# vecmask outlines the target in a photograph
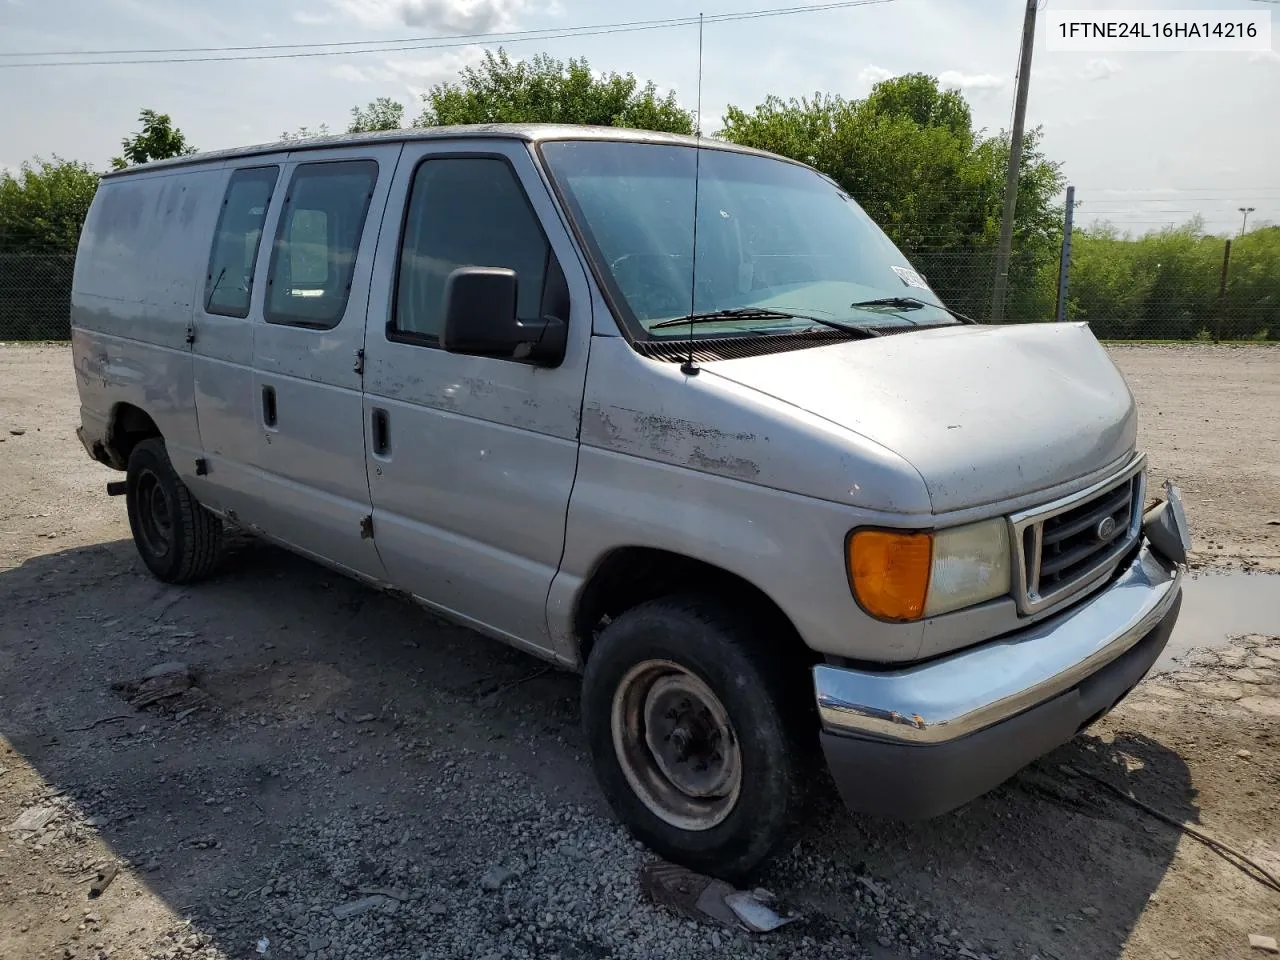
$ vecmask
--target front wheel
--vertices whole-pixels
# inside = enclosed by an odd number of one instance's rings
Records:
[[[163,440],[155,438],[139,442],[131,452],[127,465],[126,490],[127,511],[135,545],[146,566],[160,580],[171,583],[184,583],[204,577],[214,567],[220,546],[222,529],[220,520],[197,502],[171,465]]]
[[[796,705],[788,703],[788,670],[780,655],[783,636],[764,637],[758,622],[726,605],[695,597],[673,597],[647,602],[621,615],[605,629],[588,658],[583,685],[583,720],[599,783],[615,814],[637,838],[666,859],[728,880],[742,876],[768,857],[786,835],[793,805],[794,782],[799,756],[788,718]]]

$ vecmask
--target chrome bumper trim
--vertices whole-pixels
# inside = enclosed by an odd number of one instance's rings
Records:
[[[1159,624],[1176,600],[1181,588],[1181,568],[1162,559],[1144,544],[1138,557],[1114,582],[1097,594],[1060,614],[1018,632],[928,663],[879,673],[818,664],[813,670],[814,687],[823,728],[829,732],[920,744],[947,742],[993,725],[1066,691],[1127,651]]]

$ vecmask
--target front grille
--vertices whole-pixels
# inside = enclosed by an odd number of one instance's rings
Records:
[[[1018,563],[1015,596],[1022,614],[1032,614],[1066,601],[1106,580],[1140,534],[1145,478],[1145,459],[1139,458],[1116,477],[1074,495],[1011,518]]]

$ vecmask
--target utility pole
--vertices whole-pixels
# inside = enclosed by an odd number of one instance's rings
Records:
[[[1248,215],[1256,210],[1254,207],[1241,207],[1237,209],[1243,214],[1243,221],[1239,237],[1243,237],[1246,231]]]
[[[1214,343],[1220,342],[1221,338],[1223,321],[1225,317],[1232,241],[1228,238],[1225,242],[1224,255],[1221,274],[1217,316],[1214,337]]]
[[[1058,284],[1056,318],[1057,322],[1067,321],[1067,304],[1069,281],[1070,259],[1073,225],[1073,216],[1075,201],[1075,186],[1067,186],[1063,236],[1061,251]]]
[[[1025,16],[1008,167],[1005,190],[1004,205],[993,293],[991,315],[992,323],[1003,321],[1005,295],[1008,281],[1009,261],[1011,251],[1027,100],[1030,78],[1038,0],[1027,0]]]

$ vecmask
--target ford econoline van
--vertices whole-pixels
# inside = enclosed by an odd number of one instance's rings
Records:
[[[615,129],[486,125],[328,138],[181,157],[105,174],[82,231],[72,297],[73,351],[87,452],[127,476],[108,490],[123,494],[140,558],[164,582],[194,581],[214,568],[224,527],[239,527],[371,584],[406,592],[434,611],[583,675],[582,716],[601,789],[620,820],[661,856],[725,877],[740,876],[776,849],[821,756],[849,809],[899,817],[933,817],[985,793],[1113,708],[1152,666],[1174,626],[1189,540],[1177,488],[1155,485],[1136,446],[1135,401],[1120,374],[1084,324],[979,325],[952,312],[857,203],[832,180],[797,162],[720,142]]]

